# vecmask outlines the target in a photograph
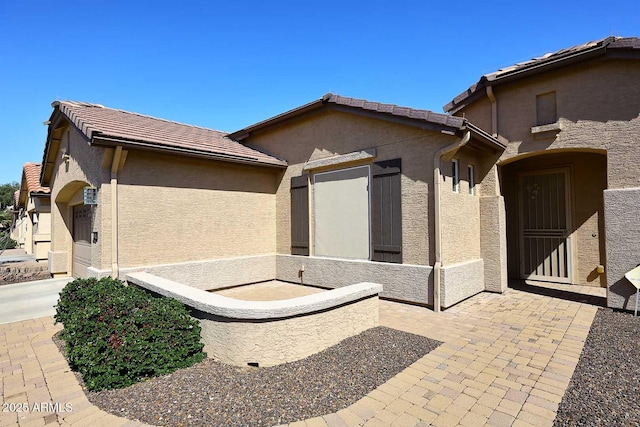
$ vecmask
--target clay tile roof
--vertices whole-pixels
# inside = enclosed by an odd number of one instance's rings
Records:
[[[14,193],[13,202],[13,208],[14,210],[18,210],[19,204],[20,194],[20,190],[16,190]]]
[[[524,61],[482,76],[479,81],[475,83],[465,91],[457,96],[450,102],[443,107],[444,111],[451,112],[457,109],[463,101],[472,96],[477,92],[494,82],[528,71],[538,69],[559,63],[580,56],[598,51],[602,54],[606,53],[606,49],[619,49],[638,50],[640,53],[640,39],[636,37],[613,37],[613,36],[563,49]]]
[[[23,169],[23,176],[27,186],[26,190],[30,193],[50,193],[50,188],[41,186],[40,184],[41,164],[28,162],[24,164]]]
[[[56,101],[51,105],[58,108],[87,138],[106,138],[133,144],[143,147],[172,150],[179,152],[199,153],[225,160],[280,166],[287,166],[284,161],[227,138],[224,132],[171,121],[126,111],[108,108],[101,105],[71,101]]]

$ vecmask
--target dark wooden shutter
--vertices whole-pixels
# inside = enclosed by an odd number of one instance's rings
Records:
[[[309,255],[309,219],[308,196],[308,177],[306,175],[291,178],[291,255]]]
[[[372,221],[373,255],[373,261],[402,263],[402,226],[401,203],[401,158],[373,163]]]

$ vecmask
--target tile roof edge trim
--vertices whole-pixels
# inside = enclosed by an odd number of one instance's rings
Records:
[[[606,52],[607,44],[602,45],[598,45],[584,49],[585,50],[570,53],[559,57],[537,63],[533,63],[529,66],[518,68],[504,72],[499,75],[496,73],[492,73],[485,75],[488,82],[492,82],[506,79],[511,80],[512,77],[521,75],[522,74],[537,74],[541,69],[545,69],[549,67],[552,69],[557,68],[559,63],[564,63],[571,64],[575,59],[580,58],[584,60],[590,59],[592,55],[595,57]]]
[[[443,111],[453,114],[459,111],[477,98],[477,94],[481,94],[483,89],[487,86],[491,86],[509,82],[528,75],[534,75],[538,73],[559,68],[565,65],[569,65],[580,60],[587,60],[600,55],[605,55],[610,44],[618,41],[612,37],[608,37],[594,45],[578,51],[569,53],[547,61],[543,60],[539,63],[532,62],[531,66],[516,68],[498,75],[500,70],[490,73],[482,75],[479,80],[472,85],[467,89],[456,96],[449,102],[443,106]],[[457,101],[456,102],[456,98],[461,98]],[[475,86],[473,90],[470,89]]]
[[[503,151],[508,146],[497,138],[465,119],[465,124],[464,122],[463,128],[471,131],[472,135],[487,145],[499,151]]]
[[[236,141],[242,141],[250,136],[251,132],[262,129],[289,119],[321,107],[327,102],[331,94],[326,94],[321,98],[295,108],[286,111],[236,131],[226,134],[226,137]]]
[[[294,118],[305,113],[318,109],[329,104],[333,104],[333,108],[339,109],[339,108],[363,111],[373,115],[378,115],[384,117],[393,117],[404,118],[411,121],[432,123],[440,127],[444,127],[454,129],[460,129],[460,126],[449,122],[453,121],[463,120],[447,114],[434,112],[430,110],[423,110],[391,104],[380,103],[375,101],[345,97],[337,94],[327,93],[319,99],[282,113],[244,128],[225,135],[235,141],[241,141],[251,136],[252,132],[258,131]],[[388,112],[370,109],[364,106],[365,103],[369,103],[406,110],[407,114],[397,114],[392,111]],[[444,123],[429,119],[429,115],[424,118],[410,116],[412,112],[422,112],[447,117],[446,122]],[[358,101],[363,103],[362,107],[345,102],[345,100]]]
[[[185,156],[211,159],[236,163],[267,167],[284,168],[288,166],[287,162],[282,160],[276,161],[265,161],[248,157],[231,155],[201,150],[161,145],[143,141],[114,138],[107,135],[99,134],[92,138],[92,145],[106,147],[114,147],[121,144],[125,148],[133,148],[151,151],[169,153],[178,153]]]

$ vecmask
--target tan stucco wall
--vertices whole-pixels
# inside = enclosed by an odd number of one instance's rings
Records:
[[[628,189],[613,189],[604,191],[604,212],[607,219],[607,271],[608,287],[607,300],[609,307],[619,308],[629,310],[634,310],[635,306],[637,289],[624,277],[625,273],[636,267],[640,259],[640,223],[638,219],[638,202],[640,198],[640,188],[630,188]]]
[[[271,254],[275,253],[275,205],[276,171],[272,169],[138,151],[129,151],[124,167],[119,174],[118,201],[119,264],[121,268],[250,255]]]
[[[433,163],[435,153],[441,148],[460,139],[453,136],[338,111],[323,110],[300,118],[267,131],[259,132],[245,140],[248,144],[287,160],[289,165],[280,183],[277,193],[277,253],[290,255],[290,177],[301,175],[304,162],[311,161],[371,148],[376,148],[377,156],[373,161],[402,158],[402,212],[403,264],[429,265],[433,263],[433,243],[430,239],[433,226],[432,190],[433,186]],[[337,165],[332,169],[340,169],[349,165]],[[312,188],[309,200],[313,200]],[[313,231],[313,222],[309,225]],[[312,208],[310,214],[312,220]]]
[[[205,345],[204,350],[208,356],[225,363],[243,367],[250,363],[257,363],[260,367],[271,366],[299,360],[326,349],[351,336],[378,325],[378,296],[373,296],[326,310],[287,318],[261,322],[241,321],[204,316],[200,321],[202,340]]]
[[[416,265],[389,263],[331,258],[301,256],[278,254],[276,258],[276,279],[288,282],[308,284],[326,288],[338,288],[348,286],[360,282],[373,282],[382,284],[383,288],[380,297],[412,302],[423,305],[433,305],[433,290],[432,267],[423,265]],[[300,270],[304,269],[301,277]]]
[[[10,237],[18,243],[19,247],[25,248],[26,237],[28,234],[29,222],[27,213],[23,211],[20,216],[16,220],[12,231]]]
[[[441,297],[441,304],[442,308],[447,308],[461,301],[485,290],[484,264],[482,259],[475,259],[475,260],[445,265],[442,270]]]
[[[37,261],[46,262],[50,248],[51,236],[51,210],[50,199],[47,197],[30,197],[26,208],[29,212],[28,219],[31,229],[30,235],[31,239],[30,251],[27,253],[33,253]],[[34,222],[36,215],[37,217],[37,223]]]
[[[474,195],[469,194],[469,188],[468,165],[475,165],[475,181],[478,182],[479,168],[477,158],[468,151],[463,149],[457,152],[453,158],[458,160],[459,176],[459,191],[455,194],[452,183],[452,161],[442,162],[442,171],[445,176],[441,193],[442,215],[441,221],[442,225],[442,261],[443,265],[451,264],[481,258],[480,239],[481,234],[480,221],[480,206],[481,184],[476,183]]]

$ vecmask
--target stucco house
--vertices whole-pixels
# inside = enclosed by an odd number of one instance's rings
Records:
[[[640,82],[639,41],[635,38],[609,38],[564,50],[486,75],[446,106],[444,114],[328,94],[312,102],[229,134],[90,104],[66,101],[53,103],[40,183],[51,187],[53,236],[49,260],[50,272],[61,275],[126,277],[127,273],[140,270],[206,290],[276,279],[333,288],[368,281],[383,284],[382,297],[425,305],[439,311],[482,291],[503,292],[512,278],[608,287],[609,306],[629,309],[632,288],[622,275],[640,261],[640,220],[636,214],[639,198]]]
[[[504,197],[507,217],[506,228],[500,232],[506,235],[508,251],[508,274],[511,279],[528,279],[607,287],[609,307],[633,309],[635,288],[624,278],[624,273],[640,263],[640,168],[640,38],[610,37],[565,49],[482,76],[481,79],[443,108],[454,116],[463,116],[506,143],[506,148],[496,163],[499,172],[501,193]]]
[[[228,134],[86,103],[54,102],[40,182],[51,187],[53,236],[48,264],[53,275],[100,276],[125,276],[127,272],[144,269],[185,281],[184,269],[195,272],[189,284],[206,289],[276,279],[313,284],[332,288],[369,280],[384,284],[382,296],[433,306],[435,280],[443,294],[434,296],[444,308],[485,289],[487,282],[497,292],[507,287],[503,259],[493,253],[507,250],[496,231],[504,216],[491,167],[504,148],[501,142],[463,118],[331,95],[233,134]],[[87,200],[84,192],[95,193],[95,201]],[[492,218],[482,218],[481,210]]]
[[[14,213],[11,231],[11,236],[27,254],[33,254],[38,262],[46,262],[51,241],[50,200],[50,188],[41,186],[39,181],[41,169],[41,164],[29,162],[24,164],[19,191],[15,192],[14,203]]]
[[[26,232],[26,216],[23,211],[22,212],[18,206],[19,204],[20,190],[19,189],[14,192],[13,200],[13,204],[5,209],[12,213],[12,221],[9,228],[10,233],[9,237],[17,243],[19,248],[23,244],[25,239],[24,235]]]

